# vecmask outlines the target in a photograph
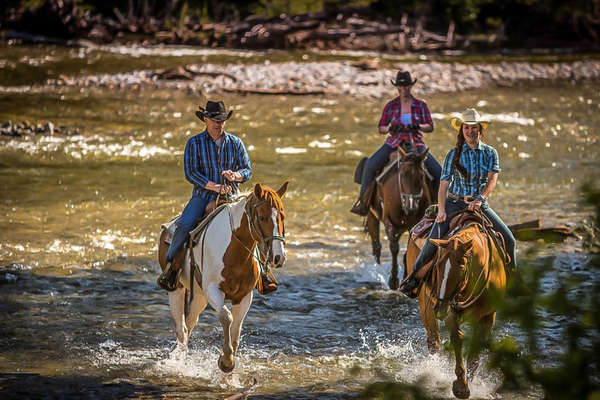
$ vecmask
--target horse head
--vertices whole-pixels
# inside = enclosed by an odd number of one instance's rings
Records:
[[[447,316],[450,306],[456,304],[458,295],[465,289],[467,282],[468,269],[470,265],[473,254],[473,246],[474,230],[478,232],[478,226],[474,225],[470,227],[460,231],[448,239],[429,239],[433,244],[437,245],[440,249],[434,271],[434,283],[433,287],[436,301],[434,308],[436,318],[443,320]]]
[[[246,209],[252,237],[257,243],[258,248],[269,264],[277,268],[282,267],[286,259],[285,246],[285,232],[284,223],[285,215],[281,199],[287,190],[288,182],[286,182],[276,191],[259,183],[256,184],[253,191],[249,197],[246,205]]]
[[[424,161],[428,153],[428,149],[419,154],[415,151],[407,153],[401,146],[398,146],[398,179],[400,196],[402,209],[406,215],[412,215],[417,213],[419,209],[424,187],[426,186]]]

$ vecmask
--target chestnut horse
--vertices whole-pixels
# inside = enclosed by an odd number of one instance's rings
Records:
[[[431,272],[425,280],[418,296],[422,322],[427,332],[427,343],[431,353],[440,349],[440,338],[437,320],[444,320],[455,352],[455,373],[457,378],[453,383],[452,391],[457,398],[469,398],[470,392],[465,374],[462,351],[462,340],[464,336],[460,328],[463,321],[468,321],[473,327],[474,348],[476,349],[491,331],[495,320],[497,301],[504,296],[506,281],[505,263],[492,239],[477,225],[471,222],[466,224],[448,239],[429,239],[439,248]],[[410,271],[419,253],[419,248],[411,234],[407,249],[406,258]],[[468,380],[471,381],[479,364],[479,354],[477,350],[468,357]]]
[[[396,290],[399,284],[398,273],[398,266],[399,240],[402,234],[412,228],[423,216],[427,208],[432,202],[432,196],[427,182],[424,161],[428,153],[428,149],[420,154],[413,152],[407,153],[402,147],[398,145],[397,156],[397,171],[389,174],[382,183],[378,185],[375,204],[371,204],[370,211],[366,218],[366,229],[371,239],[372,250],[378,264],[380,263],[381,250],[379,222],[383,222],[389,243],[390,251],[392,255],[392,268],[388,283],[391,290]]]
[[[288,183],[286,181],[277,192],[257,182],[252,193],[241,197],[233,203],[223,206],[200,234],[198,243],[194,245],[191,252],[187,252],[178,288],[169,293],[169,304],[176,328],[176,336],[179,348],[187,349],[188,340],[200,314],[209,303],[217,313],[218,319],[223,329],[224,342],[218,365],[223,372],[231,372],[235,366],[235,356],[238,348],[242,324],[253,299],[253,290],[259,281],[260,275],[257,257],[262,262],[277,268],[282,267],[286,258],[284,243],[284,212],[281,199],[286,192]],[[193,296],[186,316],[186,291],[191,289]],[[194,275],[192,290],[190,275],[192,263],[197,263],[197,271]],[[159,261],[163,270],[166,254],[159,254]],[[231,303],[231,312],[226,305],[227,302]],[[256,246],[260,250],[257,256],[255,250]]]

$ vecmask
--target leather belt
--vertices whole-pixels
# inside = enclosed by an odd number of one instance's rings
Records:
[[[477,198],[474,196],[469,195],[465,196],[462,196],[457,194],[451,193],[453,192],[448,192],[448,197],[454,199],[460,200],[466,202],[471,202],[475,200]]]

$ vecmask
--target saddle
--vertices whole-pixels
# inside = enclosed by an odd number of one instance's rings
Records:
[[[453,235],[464,226],[471,224],[476,224],[480,226],[484,232],[488,234],[506,264],[510,261],[510,257],[507,252],[504,239],[501,233],[493,230],[491,223],[485,215],[479,212],[462,211],[457,213],[449,215],[450,221],[450,226],[448,232],[440,239],[447,239]],[[437,215],[437,204],[428,207],[423,218],[411,229],[409,240],[412,238],[418,249],[421,250],[425,243],[435,221],[435,215]],[[437,253],[431,261],[421,267],[416,273],[415,278],[422,280],[428,275],[437,257]]]
[[[187,254],[190,252],[190,247],[196,246],[199,242],[204,231],[209,224],[221,211],[225,206],[232,202],[232,200],[221,197],[207,205],[204,217],[198,221],[196,227],[189,233],[190,237],[178,251],[172,263],[171,268],[175,270],[182,268]],[[158,249],[159,263],[162,270],[166,270],[166,256],[170,245],[178,222],[181,217],[181,213],[168,222],[161,225],[161,231]],[[260,294],[267,294],[277,289],[278,285],[277,281],[271,269],[258,262],[259,271],[261,276],[256,286]],[[202,282],[202,272],[198,267],[192,268],[195,278],[198,282]],[[179,281],[176,288],[184,287]],[[255,254],[255,260],[260,260],[259,255]],[[255,249],[255,253],[259,250]]]

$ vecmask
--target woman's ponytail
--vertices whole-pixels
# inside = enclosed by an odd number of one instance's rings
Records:
[[[452,161],[452,167],[456,169],[464,179],[469,179],[469,174],[465,167],[460,163],[460,158],[462,151],[463,146],[465,142],[464,137],[462,131],[462,126],[458,133],[457,137],[457,141]]]

